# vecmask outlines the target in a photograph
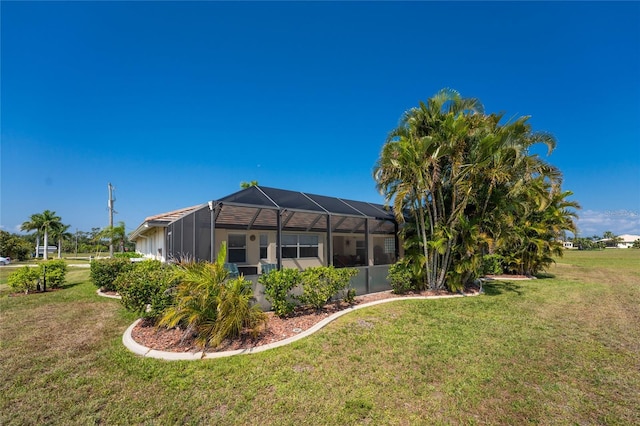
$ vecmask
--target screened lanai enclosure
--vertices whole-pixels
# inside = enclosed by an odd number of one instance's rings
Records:
[[[259,186],[253,186],[215,201],[211,201],[190,211],[167,225],[165,235],[166,241],[164,245],[168,260],[184,257],[210,261],[216,260],[218,250],[224,241],[227,245],[227,262],[236,264],[240,272],[248,278],[259,275],[267,268],[295,268],[304,269],[314,266],[357,267],[361,273],[351,282],[358,294],[389,289],[386,278],[388,266],[396,261],[399,255],[398,226],[393,213],[380,204],[356,201]]]

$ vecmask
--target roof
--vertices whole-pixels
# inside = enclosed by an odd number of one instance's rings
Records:
[[[391,211],[381,204],[350,200],[307,193],[259,186],[253,186],[212,202],[212,206],[216,209],[216,227],[232,229],[274,229],[277,225],[278,211],[281,216],[282,229],[292,231],[304,231],[325,232],[329,225],[333,232],[364,233],[368,219],[371,233],[393,233],[395,229],[395,217]]]
[[[217,201],[218,204],[293,210],[345,216],[355,216],[391,220],[395,219],[393,212],[381,204],[358,201],[294,191],[258,186],[252,186],[223,198]]]
[[[184,208],[152,216],[146,218],[143,222],[165,222],[169,223],[174,221],[185,215],[190,213],[202,207],[203,203],[198,205]]]
[[[618,238],[621,238],[623,243],[632,243],[639,239],[640,239],[640,235],[626,234],[621,234],[623,235],[619,235]]]
[[[154,226],[166,227],[190,214],[194,213],[200,220],[208,221],[210,209],[216,209],[215,226],[230,229],[272,229],[276,226],[278,211],[281,215],[282,229],[325,232],[329,225],[334,232],[364,232],[368,218],[371,233],[393,233],[395,229],[395,217],[392,211],[381,204],[358,201],[288,190],[259,186],[251,186],[222,198],[202,204],[149,217],[129,236],[132,241],[148,228]]]
[[[145,218],[142,224],[137,227],[134,231],[129,234],[129,239],[133,241],[147,229],[154,227],[159,227],[166,226],[170,223],[178,219],[197,210],[203,206],[202,204],[198,205],[179,209],[164,213],[159,214]]]

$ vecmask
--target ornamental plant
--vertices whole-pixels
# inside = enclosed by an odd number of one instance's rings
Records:
[[[67,268],[66,262],[61,259],[55,259],[46,261],[40,264],[39,271],[39,275],[46,279],[46,286],[53,289],[55,288],[59,288],[65,283]]]
[[[298,269],[290,268],[275,270],[261,275],[258,280],[264,287],[267,300],[271,303],[272,309],[277,316],[284,317],[292,313],[296,305],[293,297],[290,293],[295,287],[301,283],[301,275]]]
[[[342,290],[344,290],[348,287],[351,277],[357,275],[358,271],[354,268],[341,268],[337,269],[331,265],[327,267],[312,267],[307,269],[301,273],[302,294],[296,297],[301,303],[310,305],[319,310],[335,295]]]
[[[146,260],[134,264],[124,272],[119,274],[114,282],[116,290],[122,297],[121,302],[126,309],[148,319],[157,319],[172,302],[172,287],[177,284],[176,272],[173,266],[164,264],[156,260]]]
[[[174,302],[165,311],[158,324],[170,328],[180,325],[185,327],[185,336],[194,333],[198,344],[205,348],[218,346],[224,339],[236,336],[246,327],[255,335],[266,321],[266,317],[254,300],[251,283],[241,276],[227,282],[228,272],[224,267],[226,255],[226,244],[223,243],[215,263],[203,262],[187,262],[177,265],[179,283],[175,288]]]
[[[398,294],[402,294],[415,289],[415,285],[413,282],[413,275],[411,267],[407,259],[402,259],[389,267],[388,278],[394,293]]]
[[[7,281],[10,287],[15,290],[27,293],[30,291],[35,291],[40,275],[36,268],[32,268],[28,266],[24,266],[14,272],[9,276]]]
[[[132,267],[131,261],[128,259],[111,258],[107,259],[99,259],[91,261],[90,270],[90,278],[97,287],[104,291],[116,291],[115,281],[119,274],[123,273]]]

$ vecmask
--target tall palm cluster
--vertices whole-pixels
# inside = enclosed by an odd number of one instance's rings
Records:
[[[562,176],[559,170],[529,151],[535,144],[545,144],[549,155],[557,143],[549,133],[533,132],[526,116],[502,124],[502,114],[485,114],[481,103],[477,99],[463,98],[456,91],[444,89],[417,107],[405,112],[397,128],[391,131],[374,168],[374,178],[380,191],[393,207],[399,221],[404,223],[405,255],[419,288],[441,289],[447,287],[455,291],[479,276],[484,254],[495,253],[504,256],[506,268],[515,273],[533,274],[550,264],[553,254],[561,254],[561,244],[556,240],[562,233],[576,229],[573,220],[578,204],[566,199],[573,193],[561,190]]]
[[[24,222],[21,226],[21,230],[26,231],[36,231],[36,257],[38,248],[40,245],[40,236],[42,235],[44,239],[43,243],[44,249],[44,259],[48,259],[48,251],[49,237],[52,236],[58,243],[58,257],[61,258],[61,252],[62,240],[70,238],[71,235],[68,231],[70,225],[64,225],[61,221],[61,217],[57,216],[55,212],[48,210],[46,210],[41,213],[32,214],[29,220]]]

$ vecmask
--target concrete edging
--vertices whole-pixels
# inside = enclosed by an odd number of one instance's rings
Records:
[[[98,296],[115,299],[122,299],[122,296],[118,295],[111,295],[104,293],[99,289],[95,292],[99,295]]]
[[[217,352],[171,352],[155,350],[141,345],[134,341],[131,334],[133,329],[142,319],[139,319],[129,326],[123,335],[122,342],[132,352],[138,355],[145,357],[168,360],[186,360],[213,359],[257,353],[283,346],[304,338],[318,331],[333,321],[340,317],[356,310],[385,303],[404,300],[417,300],[434,299],[466,297],[479,295],[479,292],[474,294],[461,294],[437,296],[413,296],[383,299],[353,306],[335,313],[317,323],[310,328],[294,336],[272,343],[254,347],[229,351]]]

